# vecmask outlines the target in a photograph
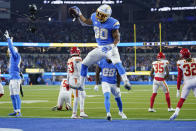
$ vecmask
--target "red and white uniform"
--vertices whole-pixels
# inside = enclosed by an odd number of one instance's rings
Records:
[[[0,98],[4,93],[4,89],[1,83],[1,80],[0,81]],[[0,76],[1,74],[1,68],[0,70]],[[1,76],[0,78],[1,79]]]
[[[180,89],[181,81],[183,78],[184,82],[183,87],[182,86],[181,98],[187,99],[186,98],[188,95],[191,89],[193,90],[195,97],[196,95],[196,58],[190,58],[193,59],[189,62],[185,60],[181,60],[177,61],[178,70],[177,87],[179,91]]]
[[[68,70],[68,77],[67,77],[69,85],[73,86],[71,87],[76,87],[76,88],[80,86],[80,73],[81,69],[82,59],[80,56],[73,56],[69,59],[68,60],[68,64],[67,62]],[[84,102],[86,94],[86,92],[85,91],[81,91],[76,89],[71,89],[73,90],[74,98],[73,109],[73,113],[76,114],[77,112],[77,108],[79,100],[80,102],[80,112],[84,112]]]
[[[61,108],[62,108],[64,103],[67,105],[67,104],[71,105],[71,95],[72,91],[69,86],[67,82],[67,79],[63,79],[61,83],[59,93],[57,106]]]
[[[154,69],[155,76],[154,74],[153,89],[153,93],[157,93],[159,87],[162,87],[164,92],[164,93],[168,93],[169,91],[167,84],[165,81],[164,77],[165,77],[166,68],[169,63],[168,60],[156,60],[158,61],[154,61],[152,64]]]

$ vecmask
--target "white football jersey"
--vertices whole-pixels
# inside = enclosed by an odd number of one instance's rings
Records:
[[[67,79],[63,79],[61,82],[60,88],[60,92],[65,92],[70,91],[70,89],[68,85]]]
[[[196,78],[196,58],[191,58],[193,59],[189,62],[185,60],[181,60],[177,61],[177,65],[183,72],[183,77],[184,81],[191,79],[192,79]]]
[[[70,57],[72,58],[68,59],[67,68],[68,68],[67,72],[68,74],[68,78],[69,80],[75,78],[79,79],[80,78],[80,74],[81,68],[82,58],[78,56],[74,56],[76,57]]]
[[[154,77],[164,78],[166,70],[166,66],[169,64],[168,60],[156,60],[158,61],[154,61],[152,64],[154,69],[155,76]]]

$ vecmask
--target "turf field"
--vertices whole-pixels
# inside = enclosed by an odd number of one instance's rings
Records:
[[[135,120],[139,119],[150,120],[168,120],[172,113],[167,111],[167,106],[164,94],[160,88],[155,101],[154,107],[157,112],[153,113],[148,112],[150,102],[150,98],[152,93],[152,85],[134,85],[131,91],[127,91],[122,87],[121,87],[123,107],[125,113],[129,119],[135,119]],[[71,115],[71,111],[51,111],[51,108],[56,105],[59,91],[59,86],[48,86],[44,85],[36,86],[23,86],[24,96],[22,99],[22,113],[23,117],[34,118],[69,118]],[[94,92],[93,87],[95,86],[87,86],[86,92],[87,96],[85,103],[85,111],[89,116],[90,119],[105,119],[106,115],[104,105],[104,98],[100,87],[98,92]],[[177,120],[196,120],[196,100],[191,90],[190,94],[184,104]],[[10,97],[9,92],[8,86],[4,86],[5,94],[0,100],[0,117],[8,117],[8,114],[12,112],[13,110]],[[118,116],[118,109],[115,101],[113,95],[111,98],[111,113],[113,119],[120,119],[120,116]],[[176,86],[169,86],[170,90],[171,103],[173,108],[175,108],[179,98],[176,98]]]

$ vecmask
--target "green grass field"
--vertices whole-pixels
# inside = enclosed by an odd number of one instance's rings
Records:
[[[164,94],[160,88],[156,98],[154,106],[157,112],[153,113],[147,112],[150,104],[150,99],[152,92],[152,85],[134,85],[132,90],[128,92],[121,86],[122,97],[124,112],[129,119],[135,119],[158,120],[163,120],[168,119],[173,114],[167,111],[167,106]],[[59,86],[51,86],[42,85],[38,86],[23,86],[24,94],[24,98],[22,98],[22,111],[23,117],[42,118],[69,118],[71,115],[71,111],[51,111],[51,108],[57,104],[57,100],[59,91]],[[87,86],[86,92],[87,96],[85,103],[85,111],[89,116],[89,118],[95,118],[102,119],[106,116],[104,104],[104,98],[100,87],[98,92],[94,92],[93,86]],[[181,110],[178,120],[196,120],[196,99],[191,91]],[[7,115],[13,111],[11,100],[9,95],[9,91],[8,86],[4,86],[5,94],[0,100],[0,117],[8,117]],[[176,98],[176,86],[169,86],[170,90],[171,103],[173,108],[175,108],[179,99],[180,98]],[[118,116],[118,109],[115,101],[113,95],[111,98],[111,112],[113,119],[120,119],[120,116]]]

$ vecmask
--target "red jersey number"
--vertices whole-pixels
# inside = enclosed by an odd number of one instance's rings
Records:
[[[74,66],[73,62],[69,62],[71,63],[68,63],[68,69],[69,73],[73,73],[74,71]]]
[[[183,74],[186,76],[191,76],[192,74],[192,76],[196,75],[196,63],[192,63],[191,65],[187,64],[183,65],[183,68],[187,69],[185,70],[187,71]]]
[[[69,89],[69,85],[67,84],[67,80],[64,80],[63,83],[63,87],[67,89],[68,91]]]
[[[164,63],[157,63],[159,64],[155,64],[155,73],[163,73],[164,72],[164,68],[163,67]]]

